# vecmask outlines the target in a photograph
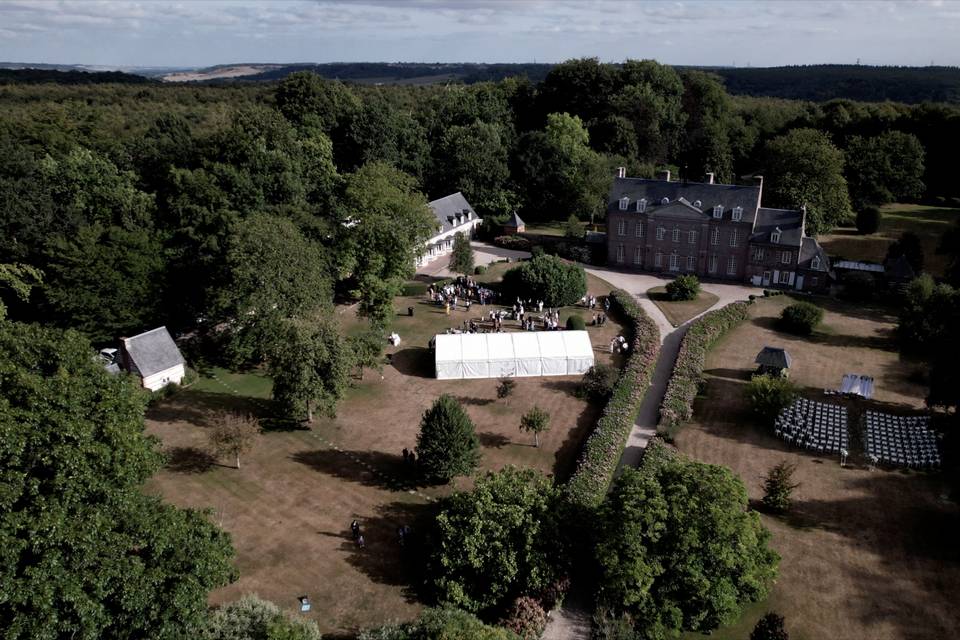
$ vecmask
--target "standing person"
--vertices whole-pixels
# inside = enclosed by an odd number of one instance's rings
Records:
[[[409,463],[409,451],[407,448],[403,448],[402,452],[404,463]]]
[[[357,545],[360,549],[364,549],[365,547],[365,541],[364,537],[361,533],[356,539]]]
[[[352,534],[353,539],[356,540],[361,537],[360,528],[359,522],[357,520],[353,520],[350,526]]]

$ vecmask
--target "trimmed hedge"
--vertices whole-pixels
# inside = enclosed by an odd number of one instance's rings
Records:
[[[669,432],[692,417],[694,400],[698,392],[707,352],[720,337],[747,317],[749,302],[735,302],[715,311],[706,314],[691,324],[681,343],[676,362],[661,405],[658,429],[661,433]]]
[[[614,290],[609,297],[613,305],[620,309],[632,325],[631,350],[617,383],[593,431],[586,441],[575,471],[565,487],[570,503],[589,508],[597,507],[606,495],[642,401],[649,387],[659,352],[660,336],[658,328],[629,293],[623,290]]]

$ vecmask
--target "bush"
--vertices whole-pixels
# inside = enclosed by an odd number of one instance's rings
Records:
[[[198,636],[202,640],[271,640],[275,639],[292,640],[321,640],[321,635],[315,622],[298,618],[293,618],[282,612],[276,604],[261,599],[253,595],[248,595],[212,611]]]
[[[358,636],[358,640],[453,640],[518,640],[516,635],[506,629],[487,625],[471,614],[454,608],[428,608],[423,610],[415,622],[400,624],[391,624],[378,628],[361,631]]]
[[[881,222],[881,214],[880,210],[874,207],[868,207],[859,211],[856,216],[856,227],[860,234],[867,235],[874,234],[879,230]]]
[[[877,291],[877,282],[872,274],[867,272],[855,271],[845,275],[843,279],[843,297],[847,299],[860,302],[864,302],[872,300]]]
[[[796,386],[786,378],[764,374],[753,376],[746,389],[747,399],[754,413],[767,422],[772,422],[784,408],[793,402],[797,395]]]
[[[715,311],[706,314],[692,323],[681,343],[676,362],[660,407],[658,430],[671,434],[677,427],[692,418],[693,402],[697,395],[702,376],[705,358],[708,351],[719,338],[746,318],[749,306],[748,302],[735,302]]]
[[[784,627],[784,617],[770,611],[759,620],[751,633],[749,640],[789,640],[789,636]]]
[[[527,251],[531,250],[531,242],[527,239],[520,236],[512,235],[505,236],[497,236],[494,240],[494,244],[501,247],[509,249]]]
[[[506,401],[513,393],[516,387],[516,381],[509,377],[503,377],[498,379],[497,393],[497,397]]]
[[[482,275],[486,272],[487,268],[485,265],[477,265],[474,269],[474,274],[477,275]]]
[[[539,603],[531,597],[522,596],[515,599],[512,606],[501,622],[500,625],[513,632],[523,640],[536,640],[540,638],[545,629],[547,621],[546,613]]]
[[[581,396],[593,400],[600,400],[605,401],[612,394],[620,375],[620,371],[613,366],[601,363],[593,366],[584,374],[580,384],[579,391]]]
[[[543,300],[548,307],[559,307],[574,304],[587,293],[586,274],[583,268],[575,264],[570,264],[555,256],[543,255],[538,256],[506,272],[503,279],[502,288],[506,295],[506,299],[517,297],[524,299],[533,298]]]
[[[690,274],[679,276],[666,285],[666,292],[670,300],[677,301],[694,300],[700,292],[700,283],[698,279],[695,275]]]
[[[573,261],[586,264],[590,264],[592,259],[592,253],[589,247],[574,246],[568,248],[565,254],[566,257]]]
[[[782,330],[799,335],[810,335],[817,326],[822,321],[823,315],[823,311],[820,307],[808,302],[799,302],[790,305],[783,310],[780,320],[780,326]]]
[[[566,330],[585,330],[585,323],[582,317],[575,314],[568,317],[566,321]]]
[[[660,348],[660,337],[658,328],[638,304],[631,294],[623,290],[614,290],[609,297],[613,308],[619,309],[629,322],[629,330],[632,335],[629,356],[599,420],[586,441],[575,471],[566,486],[568,497],[573,506],[589,509],[598,506],[606,494],[642,401],[648,389]]]
[[[792,483],[792,477],[797,465],[782,461],[770,469],[763,482],[764,493],[762,504],[769,510],[775,513],[786,513],[791,508],[791,493],[801,485]]]
[[[469,475],[476,467],[479,461],[479,443],[473,423],[459,402],[452,396],[445,394],[438,398],[423,416],[417,440],[416,450],[420,467],[427,479],[439,482],[448,482],[457,475]]]

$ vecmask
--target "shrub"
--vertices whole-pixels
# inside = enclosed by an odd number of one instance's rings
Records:
[[[770,469],[763,482],[764,493],[762,504],[769,510],[775,513],[786,513],[791,508],[791,493],[801,485],[792,483],[792,477],[797,465],[782,461]]]
[[[293,618],[282,612],[276,604],[261,599],[253,595],[246,595],[239,599],[212,611],[198,636],[202,640],[269,640],[275,638],[281,638],[293,640],[321,640],[321,635],[315,622],[299,618]]]
[[[808,302],[799,302],[790,305],[783,310],[780,320],[780,327],[785,331],[799,335],[810,335],[823,318],[823,311],[820,307]]]
[[[391,624],[378,628],[361,631],[358,636],[358,640],[454,640],[518,640],[516,635],[506,629],[485,624],[475,616],[464,611],[450,607],[424,609],[417,620],[402,624]]]
[[[601,400],[605,401],[613,392],[620,374],[619,370],[613,366],[601,363],[593,366],[583,375],[579,389],[581,396],[593,400]]]
[[[679,276],[666,285],[666,292],[671,301],[679,301],[692,300],[696,298],[700,291],[700,283],[697,277],[691,274]]]
[[[512,235],[508,235],[504,236],[497,236],[494,240],[494,244],[501,247],[509,249],[527,251],[531,250],[531,242],[527,239],[520,236]]]
[[[863,302],[872,300],[877,290],[877,283],[873,275],[867,272],[855,271],[845,275],[843,279],[843,297],[855,301]]]
[[[879,230],[881,222],[881,214],[880,210],[874,207],[866,207],[858,212],[856,216],[856,227],[860,234],[867,235],[875,233]]]
[[[568,249],[565,254],[567,258],[573,261],[588,264],[592,262],[592,253],[589,247],[573,246]]]
[[[517,635],[523,640],[538,640],[545,629],[547,621],[546,613],[539,603],[531,597],[522,596],[515,599],[510,609],[500,624]]]
[[[559,307],[574,304],[584,296],[587,290],[585,270],[578,265],[569,263],[554,256],[540,255],[506,272],[503,279],[502,288],[509,300],[514,297],[542,299],[548,307]]]
[[[586,232],[586,226],[575,214],[571,214],[568,218],[564,225],[564,236],[569,239],[573,239],[578,240],[583,238]]]
[[[588,509],[597,506],[603,499],[610,484],[640,406],[649,386],[660,348],[660,335],[656,325],[627,291],[615,290],[609,296],[613,307],[620,310],[627,319],[631,338],[631,348],[625,365],[599,420],[585,443],[575,471],[567,484],[567,495],[574,506]]]
[[[512,395],[516,387],[516,383],[512,378],[506,377],[498,378],[497,395],[498,399],[504,399],[507,403],[509,396]]]
[[[438,398],[423,416],[417,440],[416,450],[420,466],[424,474],[428,479],[439,482],[449,482],[454,476],[470,474],[476,467],[480,457],[478,440],[473,423],[459,402],[452,396],[445,394]]]
[[[533,432],[535,439],[535,447],[539,448],[539,434],[550,429],[550,414],[536,405],[521,417],[520,426],[520,431]]]
[[[452,252],[449,261],[449,268],[451,271],[465,275],[471,273],[474,269],[474,256],[469,236],[461,232],[455,233]]]
[[[582,317],[575,314],[568,317],[566,321],[566,330],[585,330],[585,323]]]
[[[769,612],[758,621],[750,635],[750,640],[789,640],[789,636],[784,627],[784,617],[773,612]]]
[[[796,386],[784,377],[765,375],[754,375],[746,388],[747,399],[754,413],[766,421],[772,422],[786,406],[793,402],[797,395]]]
[[[705,358],[708,351],[719,338],[746,318],[749,306],[747,302],[735,302],[715,311],[706,314],[692,323],[681,343],[676,362],[660,407],[659,416],[660,430],[669,433],[692,417],[693,405],[701,381]]]
[[[477,275],[482,275],[486,272],[487,268],[485,265],[477,265],[474,269],[474,274]]]

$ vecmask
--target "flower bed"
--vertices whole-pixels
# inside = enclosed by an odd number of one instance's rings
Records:
[[[698,392],[707,352],[721,336],[747,318],[748,302],[735,302],[715,311],[706,314],[691,324],[681,343],[677,359],[660,408],[658,431],[670,436],[678,426],[689,420],[692,416],[694,400]]]
[[[605,496],[633,425],[641,403],[649,387],[659,351],[660,343],[659,329],[627,291],[615,290],[610,295],[613,304],[619,307],[629,320],[632,332],[630,353],[618,380],[598,422],[585,444],[575,471],[567,484],[566,491],[571,502],[577,505],[591,508],[597,506]]]

